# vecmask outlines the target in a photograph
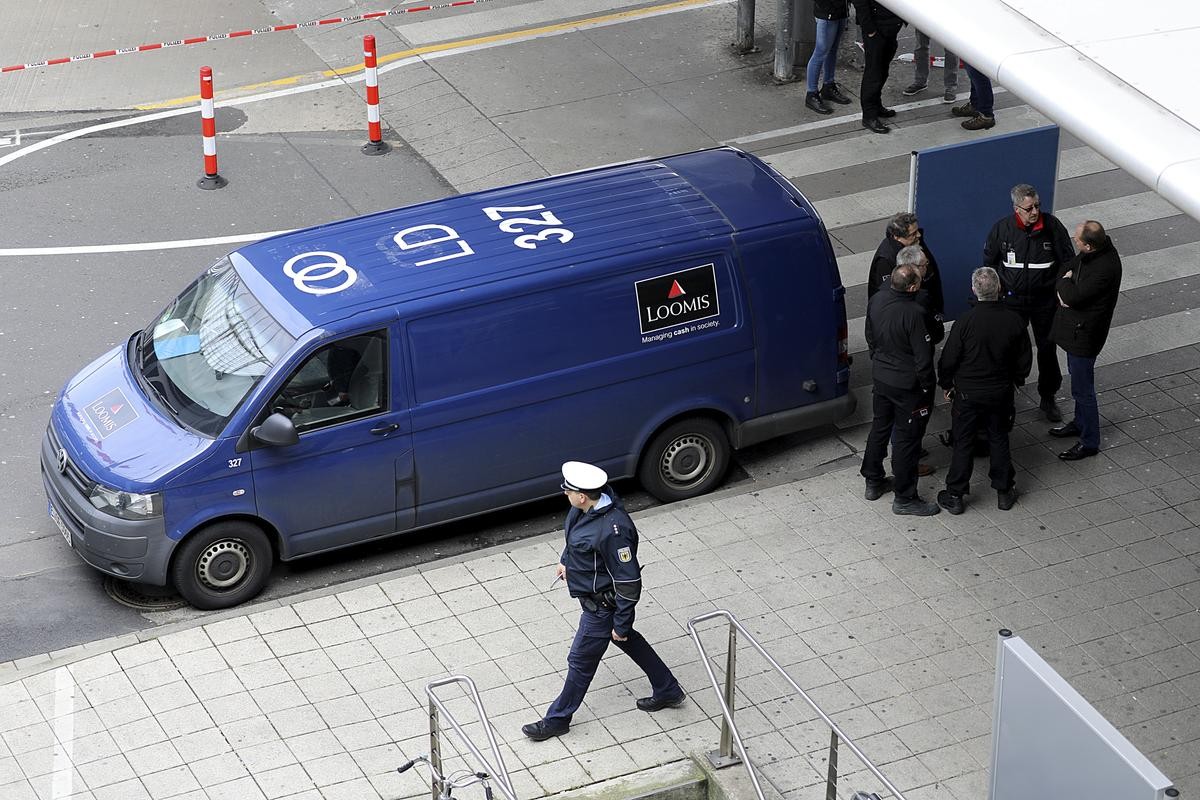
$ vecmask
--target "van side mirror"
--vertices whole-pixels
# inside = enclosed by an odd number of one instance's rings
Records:
[[[251,429],[250,434],[255,441],[269,446],[284,447],[297,444],[299,440],[296,429],[291,419],[283,414],[277,412],[269,415],[261,425]]]

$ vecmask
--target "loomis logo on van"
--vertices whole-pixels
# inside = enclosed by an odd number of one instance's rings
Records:
[[[115,388],[85,407],[85,413],[103,439],[135,420],[138,416],[136,410],[129,404],[120,388]]]
[[[720,314],[715,278],[715,268],[712,263],[702,266],[635,282],[641,333],[645,334],[665,328],[717,316]]]

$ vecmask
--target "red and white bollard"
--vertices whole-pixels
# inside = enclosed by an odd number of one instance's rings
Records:
[[[390,151],[390,145],[382,140],[379,106],[379,99],[376,44],[374,35],[367,34],[363,36],[363,41],[367,110],[369,141],[362,146],[362,153],[369,155],[381,155]]]
[[[218,174],[216,150],[216,133],[213,94],[212,68],[203,65],[200,69],[200,82],[204,175],[196,184],[202,189],[216,189],[227,185],[227,180]]]

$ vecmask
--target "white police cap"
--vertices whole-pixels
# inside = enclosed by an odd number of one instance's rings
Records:
[[[608,483],[608,477],[605,471],[598,467],[587,463],[575,461],[568,461],[563,464],[561,470],[564,479],[562,485],[562,489],[573,491],[594,491],[602,488]]]

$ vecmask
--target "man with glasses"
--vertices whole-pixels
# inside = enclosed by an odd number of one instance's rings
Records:
[[[1057,423],[1063,420],[1055,396],[1063,381],[1056,349],[1050,335],[1058,302],[1056,284],[1060,274],[1075,254],[1070,235],[1060,221],[1050,213],[1043,213],[1037,189],[1028,184],[1017,184],[1011,191],[1013,213],[997,221],[987,236],[982,264],[994,268],[1000,276],[1002,301],[1019,313],[1032,330],[1037,352],[1039,407],[1047,420]]]
[[[633,628],[635,608],[641,593],[640,565],[637,558],[638,532],[601,468],[582,462],[572,461],[562,464],[563,481],[561,487],[571,506],[565,525],[566,543],[556,569],[556,580],[565,579],[571,597],[579,599],[582,609],[580,622],[567,658],[568,672],[563,689],[541,720],[522,726],[522,733],[536,742],[567,733],[573,715],[581,704],[611,639],[623,651],[646,673],[653,691],[650,697],[636,699],[637,708],[650,713],[683,704],[686,695],[676,678],[647,641]]]

